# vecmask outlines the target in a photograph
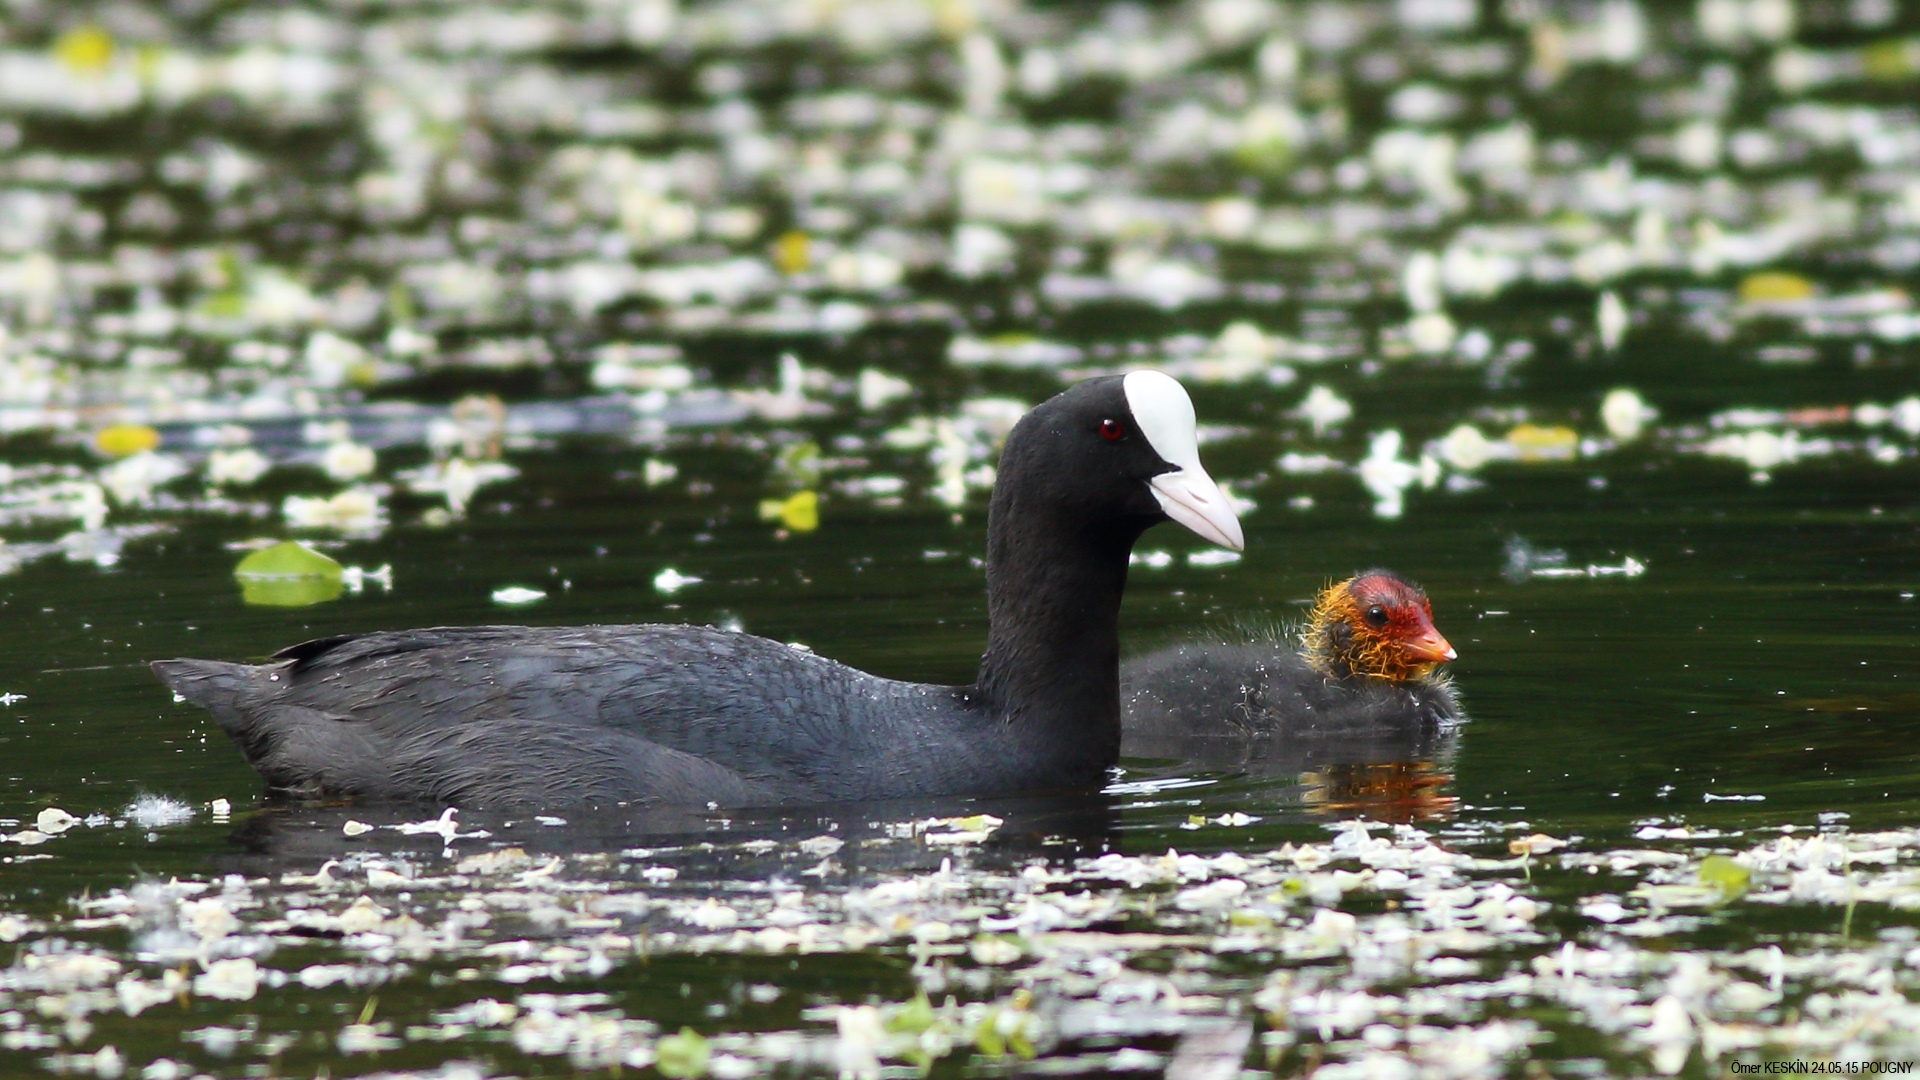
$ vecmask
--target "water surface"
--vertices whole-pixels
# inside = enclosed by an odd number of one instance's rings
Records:
[[[1919,171],[1914,14],[1890,4],[1118,5],[1074,10],[984,5],[687,6],[14,5],[0,57],[0,419],[4,425],[0,819],[0,1048],[9,1072],[109,1075],[494,1075],[848,1073],[1279,1071],[1392,1076],[1693,1072],[1764,1059],[1911,1060],[1915,1051],[1920,574]],[[1327,580],[1384,565],[1425,585],[1471,722],[1411,760],[1358,763],[1309,744],[1241,761],[1125,759],[1105,793],[769,811],[665,807],[537,816],[275,803],[207,716],[171,700],[144,665],[172,655],[253,658],[309,637],[421,625],[659,621],[734,625],[892,677],[964,684],[983,644],[986,469],[1011,418],[1079,377],[1143,364],[1176,372],[1194,393],[1209,470],[1247,500],[1245,557],[1210,566],[1197,539],[1164,525],[1142,539],[1123,614],[1131,653],[1199,633],[1292,626]],[[231,572],[258,542],[291,536],[390,580],[309,608],[248,606]],[[528,607],[493,600],[510,585],[547,593]],[[817,528],[781,503],[818,493]],[[450,498],[452,470],[487,480]]]

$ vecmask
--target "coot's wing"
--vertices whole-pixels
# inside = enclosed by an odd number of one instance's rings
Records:
[[[896,685],[757,637],[677,625],[567,628],[486,627],[425,629],[317,640],[292,647],[261,667],[179,660],[154,665],[175,692],[211,711],[273,787],[373,797],[477,803],[565,803],[645,800],[741,803],[810,796],[820,776],[841,776],[883,726],[860,711],[888,712]]]

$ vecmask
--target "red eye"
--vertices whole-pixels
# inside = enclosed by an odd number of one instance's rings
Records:
[[[1121,423],[1110,418],[1102,420],[1099,429],[1101,435],[1108,441],[1118,441],[1125,433],[1125,428]]]

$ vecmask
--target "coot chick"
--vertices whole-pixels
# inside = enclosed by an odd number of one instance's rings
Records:
[[[1121,672],[1125,752],[1138,756],[1189,756],[1195,741],[1228,737],[1274,737],[1284,742],[1316,741],[1329,760],[1396,760],[1432,742],[1432,734],[1451,728],[1461,717],[1458,701],[1439,665],[1457,654],[1434,627],[1429,599],[1421,589],[1391,571],[1374,569],[1322,590],[1297,645],[1283,640],[1195,642],[1176,645],[1127,662]]]
[[[988,524],[989,639],[975,685],[949,688],[880,678],[765,638],[684,625],[431,628],[326,638],[292,646],[260,666],[187,659],[156,662],[153,670],[176,694],[210,711],[273,790],[304,795],[476,805],[556,806],[637,802],[760,805],[1082,787],[1098,783],[1119,755],[1118,618],[1131,546],[1144,529],[1171,518],[1218,545],[1243,548],[1242,531],[1223,493],[1200,465],[1193,405],[1178,382],[1156,371],[1085,381],[1030,410],[1009,434],[1001,455]]]

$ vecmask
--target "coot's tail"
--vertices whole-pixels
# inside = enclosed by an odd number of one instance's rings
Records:
[[[238,663],[184,658],[151,662],[150,666],[158,678],[178,696],[206,710],[239,746],[249,761],[257,765],[269,750],[271,740],[261,724],[261,711],[247,707],[250,699],[259,693],[259,684],[263,679],[260,667]]]

